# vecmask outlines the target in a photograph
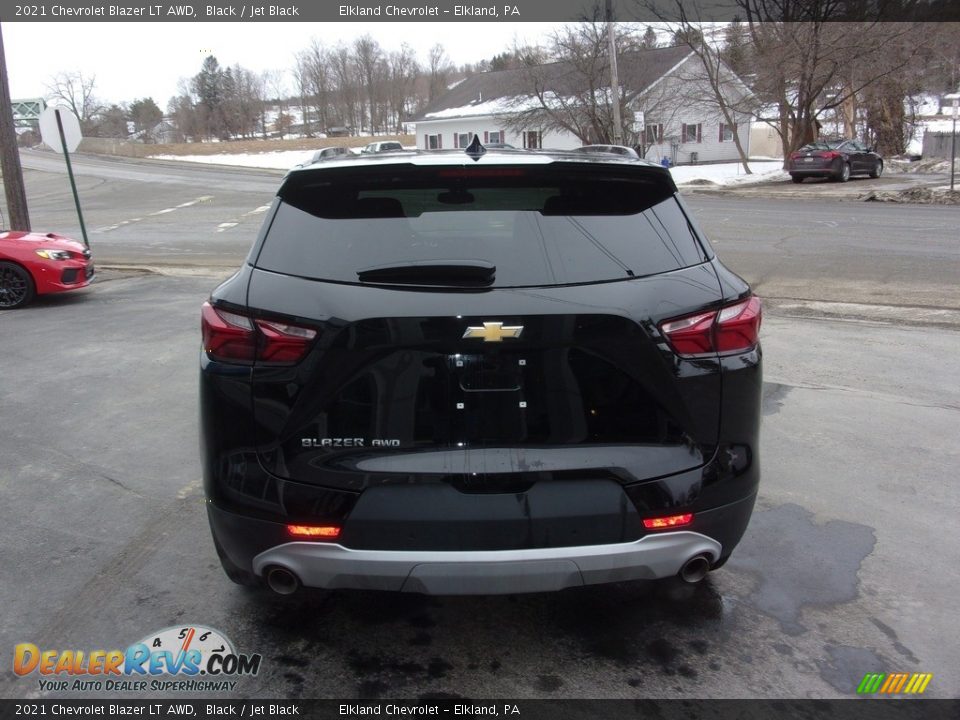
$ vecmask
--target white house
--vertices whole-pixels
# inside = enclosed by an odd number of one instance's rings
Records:
[[[667,156],[674,163],[734,161],[740,159],[732,135],[736,133],[745,152],[750,153],[750,115],[735,115],[733,123],[728,123],[712,99],[712,93],[699,61],[685,46],[649,49],[625,54],[619,61],[619,73],[628,111],[632,111],[637,121],[627,142],[656,162]],[[417,146],[422,149],[452,149],[466,147],[476,134],[483,143],[506,143],[519,148],[573,149],[585,144],[577,135],[548,121],[534,119],[542,106],[531,85],[539,84],[553,93],[557,103],[569,102],[576,90],[569,89],[578,81],[576,73],[565,62],[538,67],[534,72],[521,68],[475,74],[460,82],[434,101],[416,121]],[[726,91],[744,95],[750,91],[732,72],[725,70]]]

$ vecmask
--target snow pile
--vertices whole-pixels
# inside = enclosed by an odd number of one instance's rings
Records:
[[[168,160],[269,169],[276,169],[287,170],[299,164],[308,162],[312,159],[314,151],[281,151],[258,153],[195,155],[153,155],[150,159]]]
[[[903,163],[901,166],[904,172],[919,174],[948,174],[950,171],[950,163],[949,159],[931,158],[930,159],[907,163]],[[960,158],[955,160],[955,171],[960,172]]]
[[[960,190],[950,191],[948,186],[943,187],[919,187],[901,191],[870,191],[860,198],[866,201],[876,201],[902,203],[949,205],[960,205]]]
[[[688,166],[679,166],[669,169],[676,185],[716,185],[720,186],[737,185],[744,185],[762,182],[788,180],[789,176],[782,169],[782,161],[751,161],[749,164],[752,174],[746,175],[740,163],[723,163]]]

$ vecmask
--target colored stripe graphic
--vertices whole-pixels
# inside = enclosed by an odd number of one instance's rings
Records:
[[[876,693],[879,689],[881,684],[886,677],[886,674],[880,673],[867,673],[856,691],[860,694],[871,694]]]
[[[894,673],[888,675],[885,681],[879,691],[882,694],[888,693],[896,682],[900,674]]]
[[[923,694],[933,677],[932,673],[866,673],[855,691],[859,694]]]

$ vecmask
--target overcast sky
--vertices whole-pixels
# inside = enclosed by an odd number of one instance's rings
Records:
[[[49,95],[46,86],[58,71],[78,70],[96,76],[96,96],[108,103],[129,102],[139,97],[152,97],[163,110],[177,89],[178,79],[195,76],[207,54],[214,54],[222,66],[238,64],[256,72],[277,68],[286,72],[291,91],[294,84],[288,70],[293,67],[295,51],[305,48],[313,37],[328,46],[368,33],[387,50],[397,49],[405,41],[415,49],[422,63],[426,61],[428,49],[440,41],[453,62],[457,65],[489,58],[511,46],[514,40],[536,43],[560,23],[237,23],[87,23],[13,23],[3,24],[3,34],[12,98],[19,99]]]

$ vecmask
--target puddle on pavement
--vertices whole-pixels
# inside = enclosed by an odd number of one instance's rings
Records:
[[[787,635],[799,635],[807,630],[801,622],[801,609],[807,605],[825,606],[854,601],[858,594],[858,572],[864,559],[872,553],[876,542],[875,530],[865,525],[836,520],[817,525],[811,512],[795,504],[785,504],[771,509],[755,511],[745,535],[727,566],[732,570],[749,572],[756,577],[756,586],[746,599],[746,603],[777,620]]]
[[[857,687],[867,673],[876,672],[888,672],[894,665],[890,661],[879,656],[870,649],[838,645],[827,645],[825,649],[828,659],[821,659],[816,661],[822,679],[844,695],[849,695],[855,692]]]
[[[762,410],[763,416],[773,415],[779,412],[783,405],[787,395],[792,388],[790,386],[778,383],[764,382],[762,390]]]

